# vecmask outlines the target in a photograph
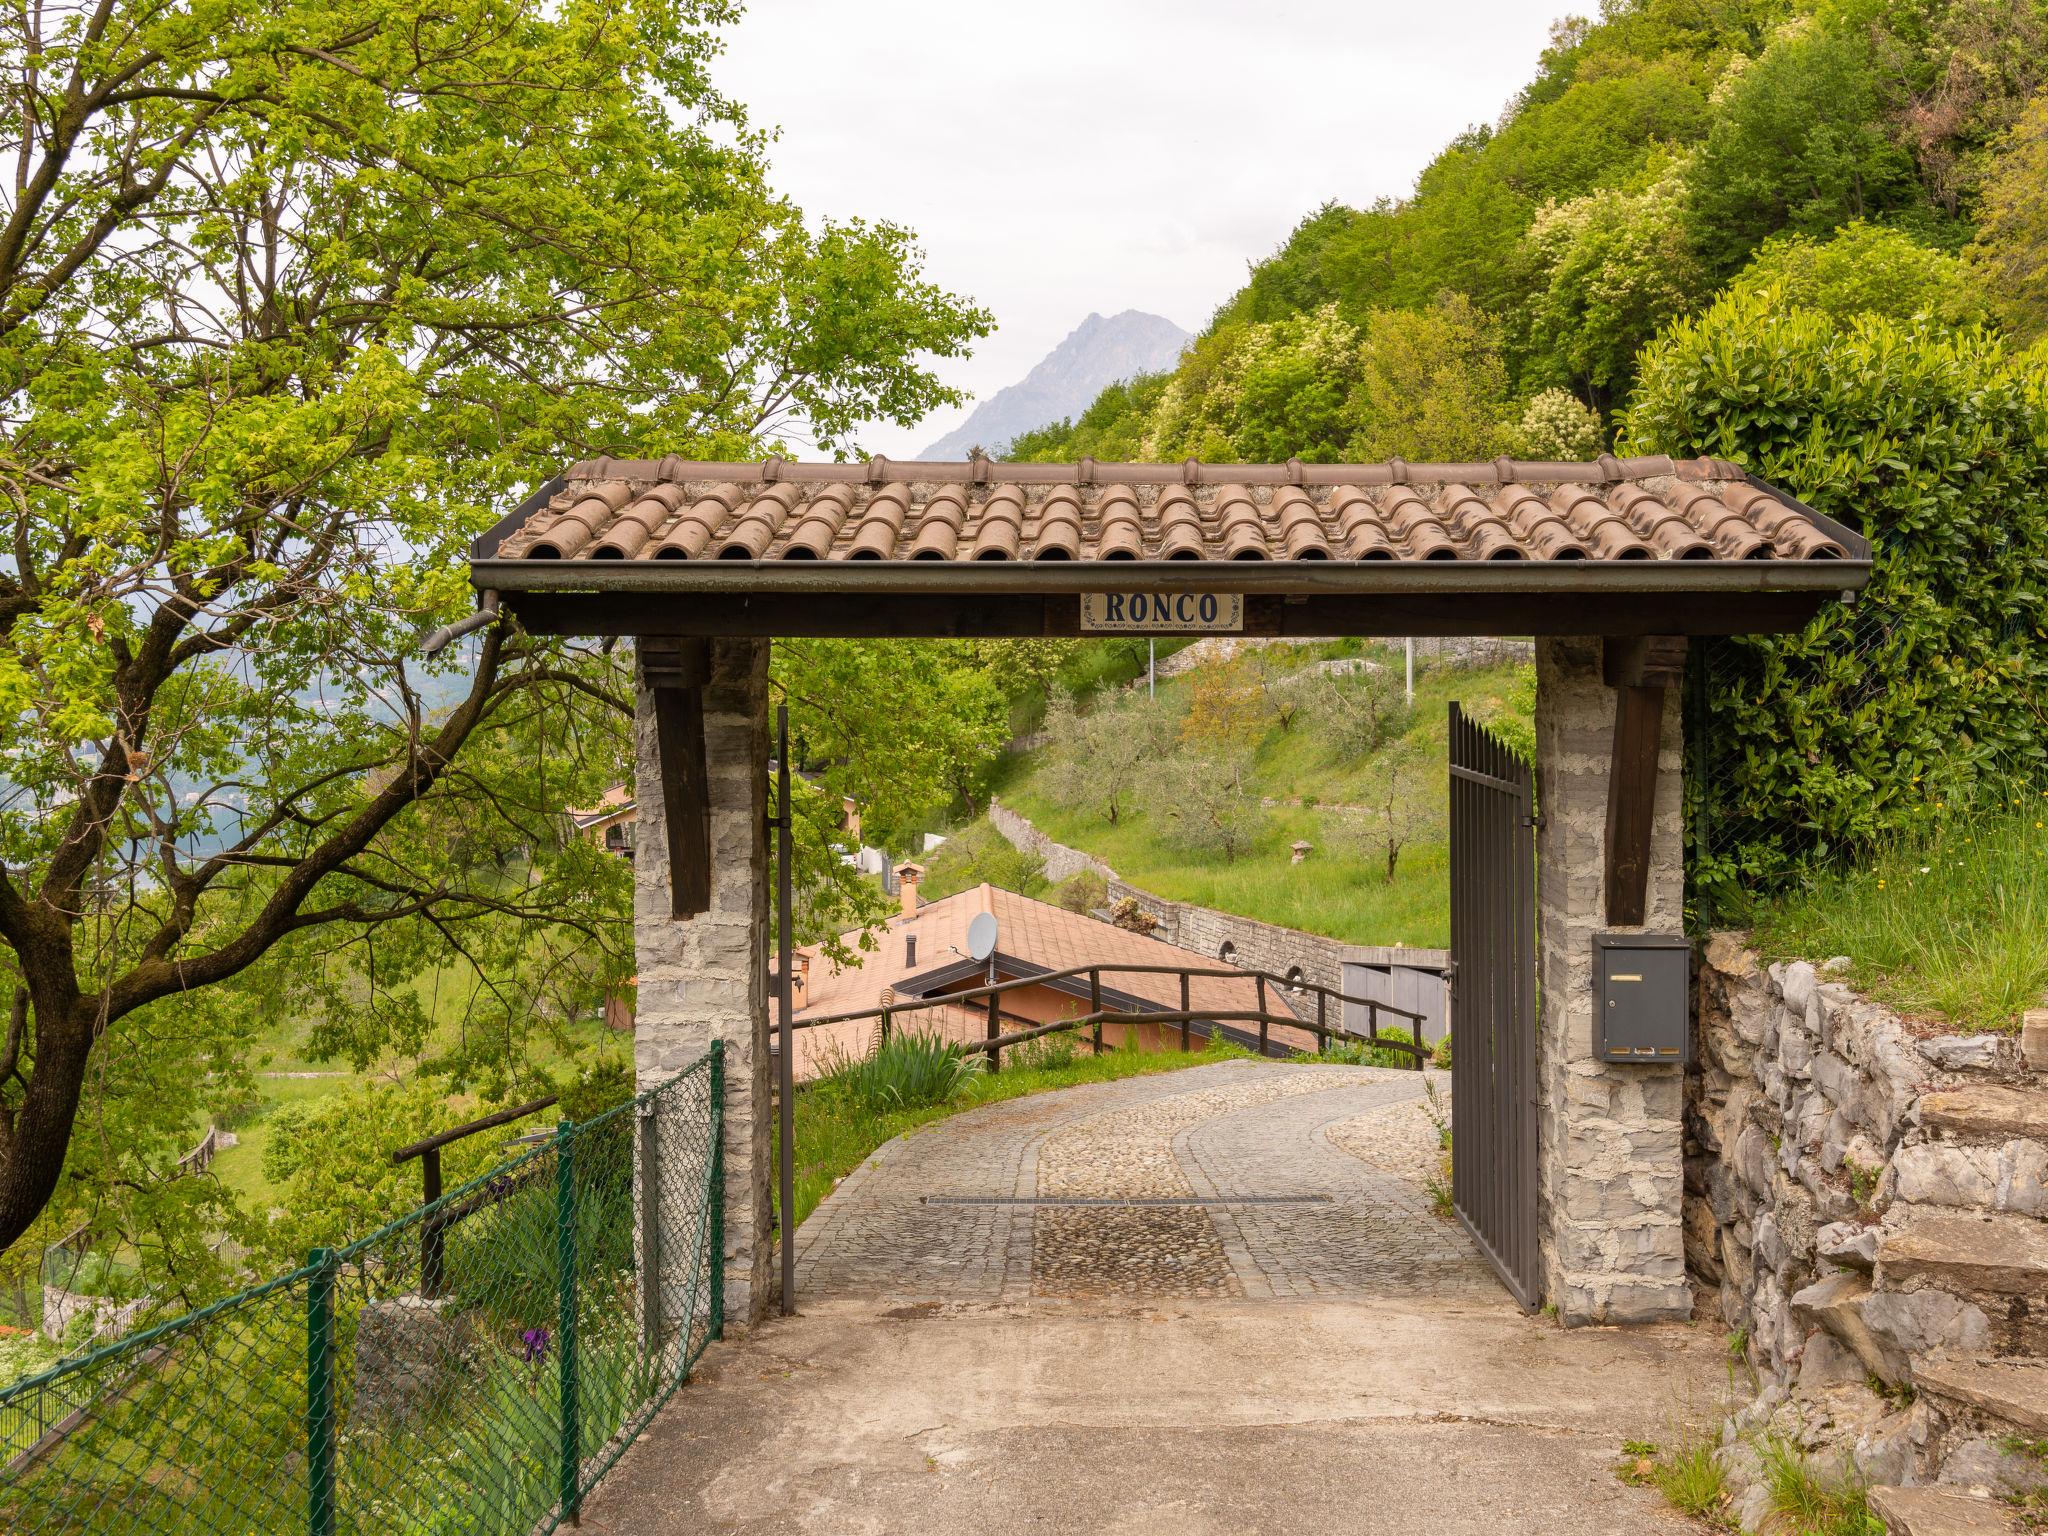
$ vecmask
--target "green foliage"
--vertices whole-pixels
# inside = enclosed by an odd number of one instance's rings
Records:
[[[1738,59],[1713,122],[1687,176],[1688,220],[1697,253],[1709,273],[1722,279],[1734,273],[1767,237],[1781,230],[1821,237],[1849,221],[1912,208],[1921,193],[1911,158],[1885,129],[1876,63],[1869,38],[1855,27],[1830,28],[1806,16],[1781,28],[1758,58]]]
[[[497,628],[426,662],[422,633],[472,610],[467,545],[556,466],[593,452],[751,455],[776,449],[794,427],[831,452],[876,418],[909,423],[956,396],[930,368],[988,330],[988,316],[926,281],[910,231],[882,221],[809,221],[769,186],[765,141],[709,82],[725,0],[627,8],[362,0],[284,9],[238,0],[199,10],[116,0],[99,12],[49,7],[23,20],[13,41],[37,65],[0,80],[7,123],[30,124],[0,263],[0,477],[8,484],[8,560],[0,579],[0,997],[26,1005],[0,1077],[0,1241],[25,1237],[49,1205],[120,1231],[156,1276],[200,1293],[221,1283],[218,1237],[242,1235],[219,1182],[169,1177],[215,1095],[249,1100],[244,1058],[267,1010],[304,1008],[322,1054],[361,1065],[421,1048],[431,1021],[412,984],[450,962],[466,968],[480,1018],[444,1068],[451,1080],[500,1093],[530,1071],[521,1043],[560,1029],[627,975],[628,871],[564,830],[563,813],[624,775],[631,660]],[[886,762],[842,751],[849,694],[824,694],[802,727],[878,785],[881,817],[928,786],[896,712]],[[973,758],[949,736],[973,709],[931,710],[944,771]]]
[[[1932,811],[1882,841],[1854,870],[1814,876],[1754,913],[1757,943],[1773,958],[1848,956],[1856,986],[1912,1016],[1936,1016],[1963,1030],[2017,1029],[2022,1012],[2048,993],[2048,861],[2048,793],[2029,787],[2001,797],[2009,802],[1975,815]]]
[[[1546,461],[1581,462],[1595,458],[1604,448],[1605,435],[1600,417],[1567,390],[1551,386],[1532,397],[1510,435],[1509,450],[1516,457]]]
[[[1170,744],[1173,725],[1164,711],[1139,688],[1104,692],[1085,711],[1072,694],[1057,694],[1045,720],[1047,789],[1077,803],[1089,804],[1113,824],[1138,794],[1150,767]]]
[[[1349,446],[1349,458],[1368,461],[1398,456],[1415,461],[1468,461],[1489,457],[1499,449],[1509,387],[1496,321],[1461,293],[1446,290],[1421,310],[1376,310],[1371,317],[1363,383],[1363,419]]]
[[[1984,306],[1959,259],[1898,230],[1857,220],[1824,239],[1788,234],[1772,237],[1730,286],[1744,293],[1775,292],[1778,304],[1818,311],[1839,322],[1867,313],[1902,322],[1925,315],[1952,327],[1986,319]]]
[[[1886,1526],[1868,1510],[1862,1485],[1822,1477],[1789,1441],[1773,1436],[1764,1440],[1758,1447],[1772,1512],[1781,1518],[1789,1536],[1884,1536]]]
[[[2048,455],[2048,370],[2037,357],[2012,358],[1992,335],[1863,317],[1844,325],[1812,310],[1780,311],[1768,295],[1734,294],[1672,329],[1649,354],[1625,432],[1632,449],[1731,458],[1871,539],[1875,573],[1856,606],[1828,609],[1800,634],[1735,640],[1717,664],[1703,724],[1728,771],[1688,778],[1688,827],[1712,826],[1713,846],[1693,848],[1692,884],[1720,911],[1738,906],[1746,894],[1809,860],[1842,856],[1910,823],[1923,803],[1965,800],[1975,784],[2048,778]]]
[[[862,1114],[877,1115],[940,1104],[954,1097],[981,1069],[981,1057],[966,1057],[961,1046],[934,1034],[898,1030],[869,1055],[836,1064],[813,1091],[840,1095]]]
[[[1173,375],[1159,372],[1108,385],[1079,417],[1055,423],[1019,435],[1009,446],[1004,456],[1016,462],[1073,462],[1087,455],[1104,462],[1126,462],[1143,458],[1143,438],[1153,412]]]
[[[920,888],[925,898],[935,900],[985,883],[1028,896],[1041,897],[1047,889],[1043,861],[1014,847],[985,819],[978,819],[952,832],[943,844],[926,859],[926,876]]]
[[[1977,237],[1968,254],[1973,271],[1986,283],[2001,314],[2023,338],[2048,334],[2048,88],[2034,97],[1999,146],[1983,183]]]
[[[1107,904],[1107,884],[1101,875],[1092,870],[1083,869],[1053,888],[1051,899],[1065,910],[1084,914],[1098,909]]]
[[[1692,256],[1683,205],[1684,185],[1674,169],[1642,193],[1606,188],[1539,211],[1526,237],[1527,258],[1539,275],[1527,312],[1530,364],[1539,372],[1596,392],[1602,400],[1621,398],[1633,380],[1635,356],[1666,321],[1693,308],[1708,285]]]
[[[1690,1442],[1668,1456],[1661,1458],[1652,1469],[1651,1480],[1674,1508],[1697,1519],[1716,1520],[1724,1517],[1729,1497],[1728,1480],[1712,1439],[1698,1439]]]
[[[1336,1064],[1408,1069],[1415,1065],[1415,1057],[1410,1053],[1366,1041],[1345,1039],[1331,1041],[1325,1051],[1303,1053],[1302,1058]],[[1387,1026],[1378,1030],[1379,1041],[1413,1044],[1415,1038],[1412,1032],[1393,1026]]]

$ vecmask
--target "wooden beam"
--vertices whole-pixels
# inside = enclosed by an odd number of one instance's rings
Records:
[[[1603,670],[1605,682],[1611,687],[1677,687],[1683,684],[1687,642],[1685,635],[1609,635],[1603,644]]]
[[[667,844],[673,918],[683,919],[709,910],[711,861],[709,790],[704,731],[704,694],[709,675],[709,641],[691,640],[676,644],[644,644],[640,660],[653,702]]]
[[[1617,697],[1609,776],[1605,845],[1604,901],[1607,924],[1619,927],[1640,926],[1645,920],[1654,828],[1654,808],[1665,692],[1682,681],[1686,643],[1682,636],[1609,637],[1604,646],[1603,670]]]
[[[918,595],[581,593],[532,591],[502,593],[502,600],[530,633],[599,636],[867,637],[938,638],[1073,636],[1079,634],[1079,599],[1073,594]],[[1633,592],[1609,594],[1390,593],[1385,595],[1288,598],[1253,594],[1246,602],[1246,634],[1327,637],[1579,635],[1589,630],[1614,636],[1670,636],[1796,632],[1833,599],[1832,595],[1792,592],[1663,595]]]

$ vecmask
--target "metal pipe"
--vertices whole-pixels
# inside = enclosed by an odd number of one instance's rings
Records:
[[[421,644],[422,655],[430,659],[455,640],[486,627],[498,618],[500,599],[497,589],[489,589],[482,593],[478,611],[468,617],[437,629],[429,634]]]
[[[777,841],[779,929],[778,938],[778,981],[780,1025],[778,1091],[781,1293],[781,1313],[787,1317],[795,1312],[793,1109],[794,1103],[793,1073],[792,840],[789,758],[788,705],[778,705]]]

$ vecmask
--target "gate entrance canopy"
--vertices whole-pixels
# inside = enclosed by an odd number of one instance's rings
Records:
[[[570,466],[476,544],[471,572],[485,609],[511,615],[531,633],[636,637],[636,942],[639,984],[634,1050],[642,1082],[658,1081],[725,1040],[726,1291],[736,1317],[761,1316],[776,1286],[770,1268],[767,830],[775,828],[786,910],[788,815],[769,812],[768,641],[776,636],[965,637],[1202,632],[1273,636],[1536,635],[1536,816],[1524,795],[1494,820],[1517,837],[1500,860],[1526,878],[1534,833],[1534,907],[1457,974],[1453,1030],[1487,1030],[1493,1048],[1474,1058],[1502,1091],[1458,1106],[1465,1175],[1462,1209],[1494,1190],[1476,1230],[1503,1237],[1504,1266],[1526,1306],[1545,1296],[1566,1323],[1664,1320],[1690,1315],[1681,1235],[1683,1069],[1675,1062],[1615,1063],[1596,1049],[1592,952],[1620,932],[1675,932],[1682,915],[1679,683],[1690,636],[1794,630],[1869,579],[1872,551],[1863,539],[1723,460],[1608,457],[1588,463],[1310,465],[893,463],[809,464],[597,459]],[[782,1019],[790,1019],[788,925],[782,926]],[[792,1146],[791,1085],[784,1079],[781,1146]],[[1481,896],[1490,878],[1483,868],[1452,883]],[[1506,779],[1483,764],[1461,768],[1468,783]],[[795,1272],[783,1243],[784,1304]]]
[[[1243,599],[1238,631],[1249,635],[1724,634],[1791,630],[1868,578],[1870,550],[1865,540],[1724,460],[1608,457],[1596,462],[1335,465],[890,463],[808,464],[596,459],[572,465],[476,544],[471,575],[536,633],[673,636],[1033,636],[1098,632],[1084,621],[1084,595],[1214,593]],[[1168,603],[1146,633],[1206,630],[1197,605]]]

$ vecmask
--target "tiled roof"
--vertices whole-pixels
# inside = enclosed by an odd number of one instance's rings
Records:
[[[998,958],[1053,972],[1091,964],[1142,964],[1214,969],[1218,963],[1207,956],[985,883],[921,906],[914,918],[899,915],[886,922],[876,950],[862,952],[862,964],[834,971],[815,947],[797,951],[809,961],[807,999],[794,1015],[798,1020],[880,1007],[885,988],[909,999],[918,989],[904,985],[913,978],[965,961],[968,924],[983,911],[998,917]],[[834,1054],[861,1054],[875,1029],[872,1022],[822,1027],[798,1032],[798,1076],[809,1076],[824,1068]],[[962,1039],[979,1038],[985,1026],[984,1004],[915,1010],[902,1016],[901,1026]],[[1194,978],[1189,985],[1193,1008],[1243,1012],[1256,1007],[1256,984],[1249,974],[1243,978]],[[1177,977],[1105,972],[1104,991],[1138,997],[1163,1010],[1179,1009],[1179,982]],[[1277,1025],[1273,1037],[1297,1048],[1313,1049],[1313,1034]],[[906,964],[905,935],[917,936],[917,960]],[[1269,1005],[1276,1013],[1285,1006],[1284,998],[1269,988]],[[846,942],[857,951],[858,933],[848,933]]]
[[[594,459],[570,467],[558,490],[477,553],[499,561],[732,562],[1268,561],[1457,562],[1814,561],[1864,557],[1861,543],[1722,460],[1608,457],[1595,462],[1333,465],[1063,465],[855,463],[819,464]]]

